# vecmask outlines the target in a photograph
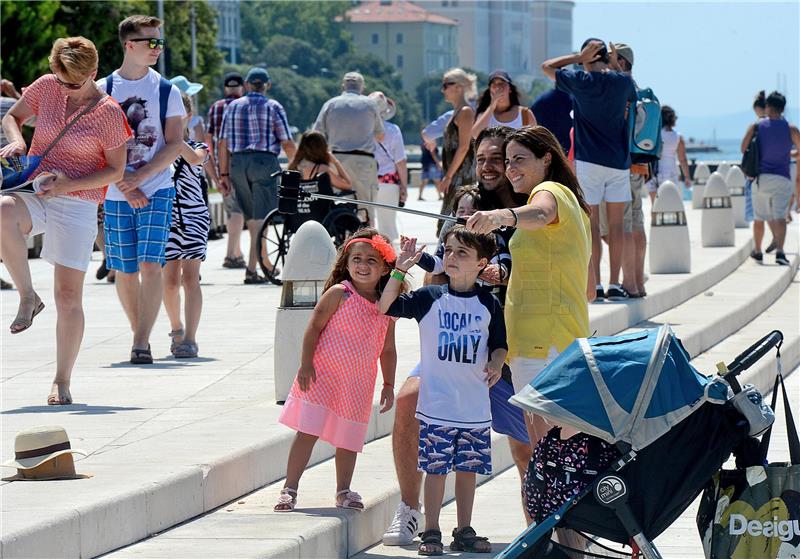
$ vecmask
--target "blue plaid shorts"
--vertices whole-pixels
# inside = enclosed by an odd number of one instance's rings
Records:
[[[472,429],[428,424],[420,420],[420,429],[418,459],[418,471],[438,475],[445,475],[453,470],[488,475],[492,474],[491,453],[491,438],[490,427],[484,427]]]
[[[165,264],[165,250],[169,236],[173,200],[175,195],[175,189],[171,187],[158,190],[149,200],[149,204],[143,208],[132,208],[127,201],[106,200],[104,203],[105,217],[104,221],[105,253],[107,268],[126,273],[135,273],[139,271],[139,264],[146,262]]]

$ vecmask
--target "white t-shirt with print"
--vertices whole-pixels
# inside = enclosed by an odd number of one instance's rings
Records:
[[[136,170],[149,162],[165,144],[160,118],[159,86],[161,75],[151,68],[145,76],[138,80],[125,80],[115,70],[112,75],[113,79],[112,97],[118,101],[125,113],[133,134],[127,145],[127,170]],[[149,198],[157,191],[172,186],[172,168],[169,166],[149,178],[138,188]],[[185,111],[179,89],[173,85],[169,96],[166,117],[185,116]],[[123,202],[125,198],[113,182],[108,188],[106,199]],[[106,77],[96,83],[102,91],[106,92]]]

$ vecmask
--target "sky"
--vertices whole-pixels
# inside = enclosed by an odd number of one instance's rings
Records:
[[[787,98],[787,107],[800,108],[800,0],[788,1],[663,2],[639,1],[610,2],[595,0],[576,0],[573,15],[573,46],[577,51],[584,39],[593,36],[609,41],[629,43],[635,55],[634,76],[640,86],[652,88],[663,104],[670,104],[687,123],[706,117],[719,117],[750,110],[754,96],[761,89],[782,91]]]

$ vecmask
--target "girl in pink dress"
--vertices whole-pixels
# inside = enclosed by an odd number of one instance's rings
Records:
[[[386,238],[372,228],[362,228],[351,236],[340,251],[305,333],[300,368],[278,421],[297,431],[288,458],[286,481],[274,509],[277,513],[293,511],[296,504],[299,480],[308,463],[316,441],[321,438],[337,448],[335,456],[337,477],[336,507],[363,510],[362,498],[349,488],[358,454],[363,447],[371,411],[379,359],[383,376],[383,387],[381,393],[381,414],[393,406],[396,357],[394,320],[379,312],[377,304],[396,259],[394,251]]]

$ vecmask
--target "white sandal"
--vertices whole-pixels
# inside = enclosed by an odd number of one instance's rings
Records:
[[[358,493],[354,492],[349,489],[345,489],[336,493],[336,507],[341,508],[363,511],[364,507],[362,498]],[[344,498],[340,503],[338,498],[344,494]]]
[[[297,490],[285,487],[281,491],[276,504],[274,507],[274,512],[291,512],[294,510],[297,503]]]

